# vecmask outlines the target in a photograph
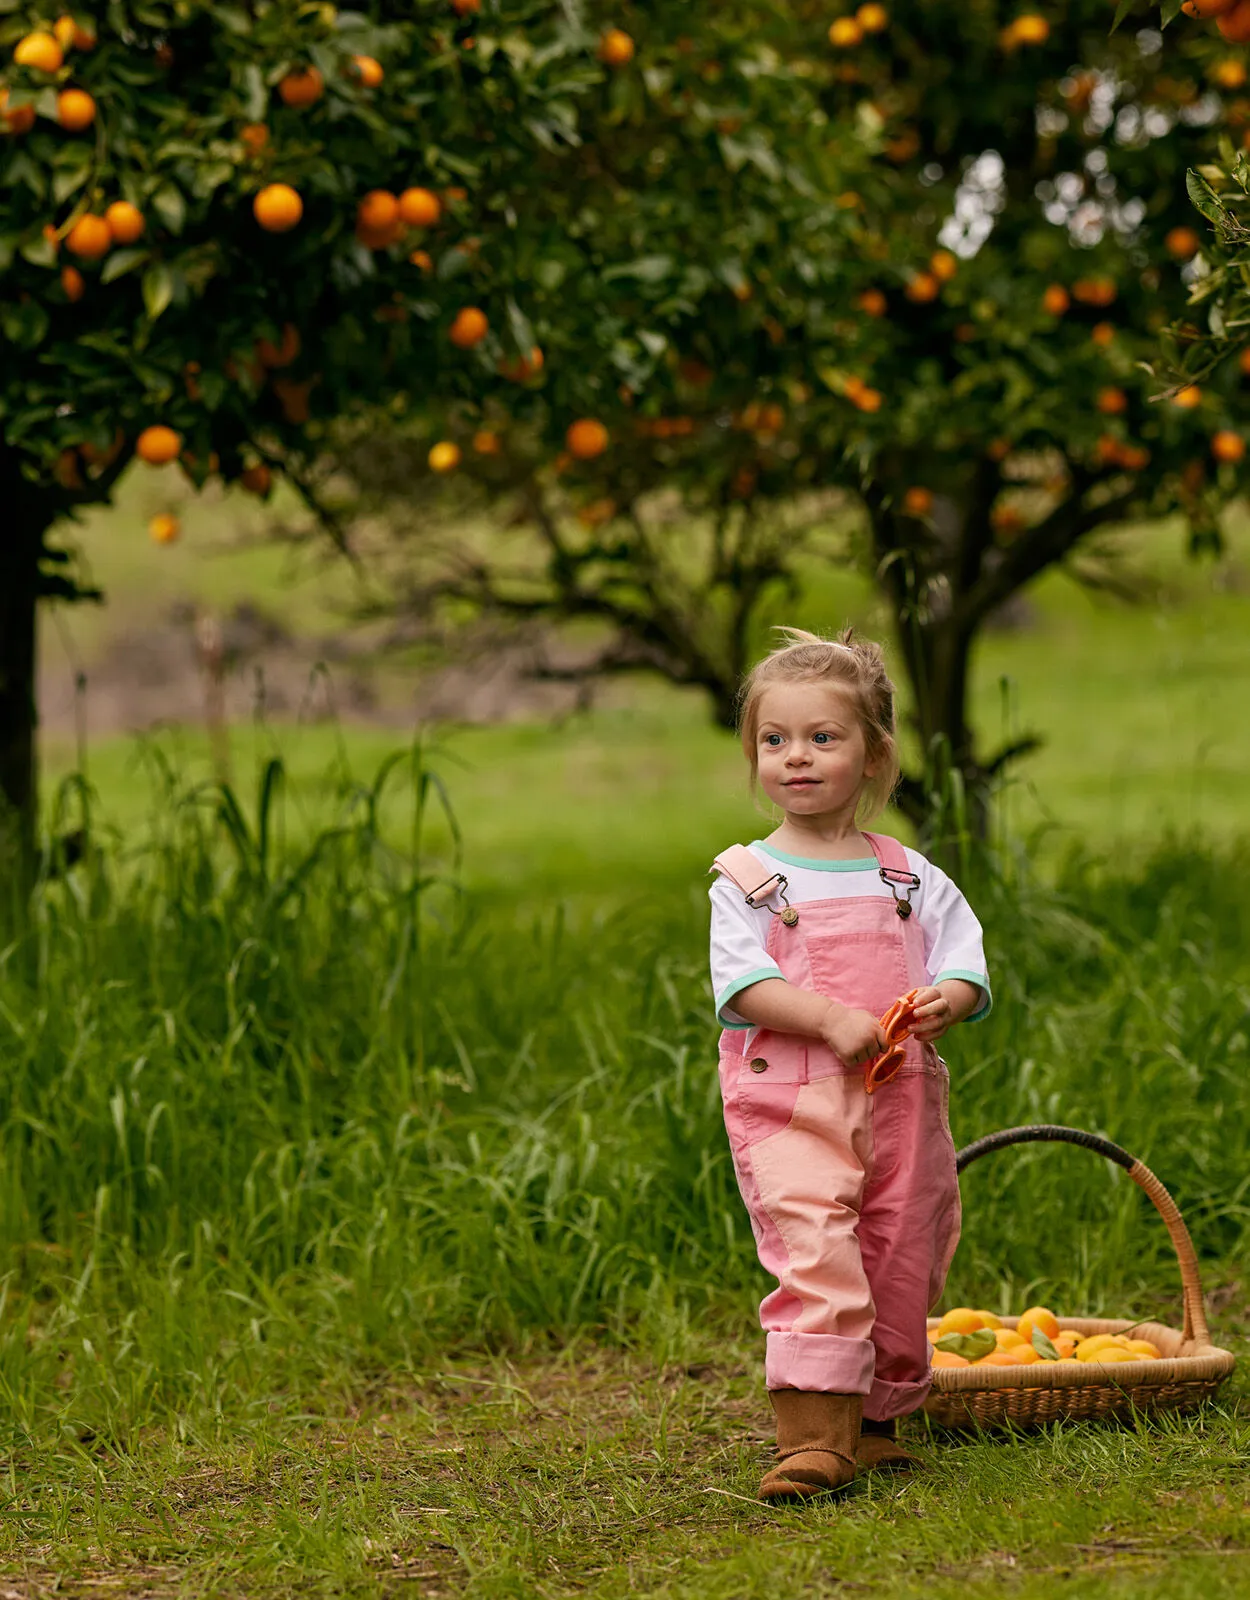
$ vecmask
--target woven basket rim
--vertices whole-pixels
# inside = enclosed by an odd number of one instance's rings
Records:
[[[1233,1370],[1237,1359],[1230,1351],[1206,1342],[1197,1346],[1191,1341],[1190,1352],[1183,1356],[1163,1357],[1145,1362],[1104,1364],[1095,1362],[1059,1366],[1049,1362],[1010,1367],[931,1368],[932,1392],[943,1395],[1002,1389],[1038,1389],[1108,1387],[1128,1391],[1138,1388],[1150,1388],[1180,1381],[1223,1379]],[[1151,1319],[1069,1317],[1062,1324],[1089,1333],[1117,1333],[1132,1328],[1148,1339],[1151,1329],[1183,1340],[1183,1331]],[[936,1327],[940,1318],[927,1318],[928,1328]]]

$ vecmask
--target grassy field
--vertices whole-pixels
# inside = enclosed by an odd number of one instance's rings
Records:
[[[770,831],[746,798],[740,753],[691,696],[640,686],[587,718],[431,731],[415,761],[390,728],[246,726],[233,730],[238,809],[221,808],[195,729],[90,746],[102,850],[42,892],[31,938],[0,952],[0,1448],[0,1572],[10,1595],[563,1597],[836,1595],[1211,1600],[1244,1595],[1250,1415],[1242,1371],[1199,1413],[1013,1437],[911,1434],[931,1468],[912,1483],[861,1479],[845,1502],[796,1513],[753,1500],[769,1437],[754,1309],[763,1287],[720,1124],[706,968],[706,862],[724,842]],[[1173,560],[1174,531],[1154,530],[1141,557],[1169,597],[1151,612],[1088,599],[1056,576],[1036,588],[1030,626],[984,640],[975,687],[985,732],[1038,725],[1051,741],[999,807],[996,845],[962,880],[987,929],[995,1011],[948,1040],[956,1143],[1017,1122],[1058,1121],[1103,1132],[1146,1160],[1175,1194],[1198,1246],[1216,1342],[1250,1354],[1247,1127],[1247,837],[1238,805],[1246,774],[1244,537],[1217,573]],[[1120,1168],[1072,1147],[1034,1145],[991,1157],[964,1176],[965,1229],[944,1302],[1180,1320],[1177,1262],[1160,1219]],[[816,589],[800,621],[880,620],[844,576]],[[455,880],[453,838],[432,774],[445,782],[465,858]],[[54,745],[48,805],[73,760]]]
[[[1107,844],[1156,840],[1170,829],[1233,838],[1245,827],[1243,795],[1250,772],[1250,699],[1245,692],[1245,638],[1250,635],[1250,520],[1238,512],[1228,518],[1228,554],[1216,565],[1184,558],[1182,532],[1174,522],[1125,531],[1106,541],[1120,548],[1120,565],[1156,596],[1139,607],[1081,589],[1062,573],[1050,573],[1027,592],[1024,625],[986,633],[975,656],[974,715],[985,750],[1025,730],[1042,734],[1044,748],[1013,771],[1000,808],[1005,828],[1016,835],[1046,826],[1044,853],[1072,838]],[[710,727],[702,696],[639,679],[605,689],[601,710],[565,719],[432,729],[453,760],[448,770],[466,839],[469,880],[507,887],[523,880],[554,892],[574,891],[596,859],[627,874],[655,872],[655,882],[702,870],[723,839],[770,826],[746,798],[742,756],[732,735]],[[264,511],[244,495],[181,503],[177,484],[152,471],[131,477],[117,510],[94,514],[80,536],[93,572],[112,598],[107,608],[75,607],[44,632],[46,670],[69,673],[65,636],[90,675],[112,639],[144,628],[159,608],[181,597],[224,609],[249,596],[299,635],[316,637],[341,623],[335,609],[349,586],[341,569],[316,573],[311,560],[256,542]],[[336,803],[335,758],[366,774],[405,739],[396,727],[284,723],[235,728],[235,778],[249,790],[266,760],[278,752],[300,782],[306,829],[318,826],[317,798]],[[761,647],[769,625],[785,621],[826,630],[849,620],[888,640],[887,621],[865,580],[850,571],[809,571],[803,603],[761,618]],[[132,738],[89,739],[86,764],[110,817],[131,836],[149,810],[150,794]],[[185,774],[209,773],[203,731],[185,726],[153,735]],[[646,822],[647,859],[615,852],[619,831],[602,827],[603,815],[625,798]],[[188,527],[181,545],[155,550],[142,531],[147,514],[168,504],[180,506]],[[48,790],[78,763],[75,741],[64,728],[45,737]],[[386,697],[402,696],[402,673]]]

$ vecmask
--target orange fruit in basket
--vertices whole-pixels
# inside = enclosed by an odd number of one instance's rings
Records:
[[[1029,1343],[1022,1343],[1011,1348],[1006,1352],[1014,1363],[1021,1365],[1028,1365],[1040,1363],[1043,1359],[1037,1350]]]
[[[1017,1332],[1013,1329],[1007,1328],[999,1328],[995,1332],[998,1348],[1008,1350],[1024,1345],[1027,1341]]]
[[[935,1334],[936,1339],[952,1333],[967,1334],[981,1329],[984,1325],[978,1312],[966,1307],[956,1307],[946,1312],[939,1321]]]
[[[1037,1306],[1030,1308],[1023,1313],[1016,1324],[1017,1330],[1026,1341],[1031,1339],[1033,1327],[1038,1327],[1049,1338],[1053,1341],[1060,1331],[1059,1322],[1053,1313],[1044,1307]]]
[[[935,1350],[931,1357],[931,1365],[936,1368],[965,1368],[971,1365],[968,1359],[955,1353]]]
[[[1004,1328],[1005,1324],[1000,1317],[993,1313],[982,1309],[977,1309],[975,1313],[981,1320],[981,1326],[996,1331]]]
[[[998,1349],[971,1363],[976,1366],[1000,1366],[1011,1367],[1019,1364],[1014,1358],[1014,1352],[1002,1349]]]

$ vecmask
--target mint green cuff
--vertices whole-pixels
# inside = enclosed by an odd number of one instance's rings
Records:
[[[984,1005],[964,1020],[971,1022],[979,1021],[989,1014],[992,1007],[992,996],[987,976],[962,969],[952,969],[941,972],[933,981],[935,985],[947,979],[958,979],[973,984],[983,991],[986,997]]]
[[[725,1028],[740,1030],[757,1026],[751,1023],[733,1022],[720,1015],[732,997],[746,987],[765,978],[780,978],[784,976],[778,967],[773,966],[761,969],[757,969],[735,980],[723,992],[716,1000],[717,1021]]]

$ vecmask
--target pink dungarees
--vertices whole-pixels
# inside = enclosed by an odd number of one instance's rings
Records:
[[[932,1045],[910,1040],[897,1076],[868,1095],[862,1068],[849,1067],[819,1039],[764,1029],[744,1057],[741,1032],[724,1031],[720,1041],[720,1082],[735,1171],[764,1267],[779,1283],[760,1305],[761,1324],[766,1331],[766,1387],[865,1395],[864,1414],[878,1421],[920,1408],[931,1385],[925,1316],[939,1299],[960,1232],[960,1202],[948,1119],[948,1072]],[[891,896],[870,895],[802,902],[792,926],[772,916],[766,948],[790,983],[880,1016],[897,997],[931,981],[924,965],[924,935],[915,917],[901,918]],[[903,848],[890,837],[866,834],[881,867],[909,873]],[[783,904],[776,890],[761,902],[780,912]]]

